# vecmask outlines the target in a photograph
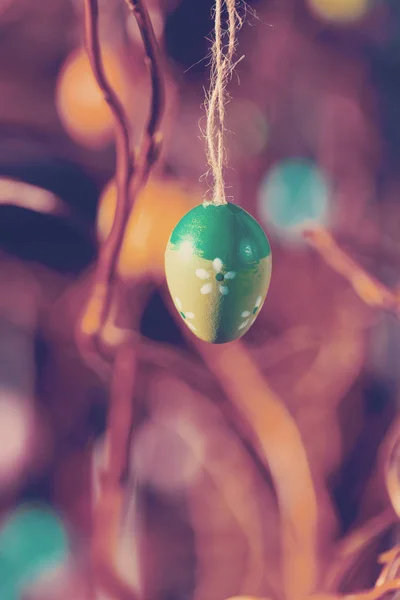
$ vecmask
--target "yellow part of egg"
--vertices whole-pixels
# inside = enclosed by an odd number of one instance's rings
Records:
[[[130,216],[118,266],[119,275],[128,280],[142,275],[149,274],[164,278],[164,258],[165,248],[172,230],[179,220],[193,207],[202,201],[198,191],[188,190],[181,184],[175,180],[151,179],[137,197],[133,210]],[[105,187],[100,202],[97,223],[97,234],[100,242],[104,241],[110,232],[115,211],[116,201],[116,186],[113,180]]]
[[[84,50],[79,48],[70,54],[60,72],[56,87],[56,104],[60,119],[65,129],[72,139],[82,145],[93,148],[98,148],[104,146],[112,140],[114,128],[114,119],[92,72],[89,60]],[[113,48],[105,46],[102,50],[102,55],[106,76],[111,86],[115,91],[123,104],[127,102],[128,96],[127,79],[118,54]]]

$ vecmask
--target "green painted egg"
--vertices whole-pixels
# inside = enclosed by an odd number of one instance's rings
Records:
[[[205,341],[213,343],[225,343],[237,339],[246,333],[254,322],[264,302],[270,284],[272,261],[271,250],[267,237],[259,224],[248,212],[236,205],[230,203],[219,205],[205,203],[192,209],[178,222],[171,235],[167,245],[165,256],[165,265],[168,287],[177,310],[186,324],[196,336]]]

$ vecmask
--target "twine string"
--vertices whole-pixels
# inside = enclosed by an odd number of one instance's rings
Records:
[[[216,0],[215,7],[215,15],[214,40],[212,48],[210,84],[210,89],[206,103],[207,124],[206,128],[207,156],[214,181],[212,203],[218,205],[227,203],[225,191],[224,176],[224,168],[226,157],[224,143],[225,121],[225,108],[228,97],[226,91],[227,83],[238,61],[234,64],[233,59],[235,53],[237,42],[236,38],[238,29],[242,26],[242,21],[236,9],[236,0]],[[225,5],[227,12],[227,26],[228,42],[224,46],[223,39],[223,9]]]

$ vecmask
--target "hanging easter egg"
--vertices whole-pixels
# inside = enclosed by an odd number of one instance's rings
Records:
[[[129,280],[149,273],[158,278],[164,278],[164,257],[165,249],[171,230],[180,218],[199,202],[200,196],[197,191],[185,189],[184,185],[173,179],[161,179],[152,178],[136,198],[133,210],[129,218],[126,234],[121,251],[118,267],[118,271],[122,278]],[[116,189],[115,182],[111,181],[106,187],[101,197],[97,223],[97,232],[100,243],[104,240],[110,232],[116,204]]]
[[[110,109],[106,102],[93,74],[89,60],[84,49],[78,49],[70,54],[60,72],[56,88],[56,102],[58,113],[65,129],[72,139],[81,145],[93,148],[99,148],[112,141],[114,128],[114,119]],[[125,104],[128,97],[125,74],[118,55],[114,49],[106,46],[102,50],[103,64],[108,81],[121,100]]]
[[[239,206],[229,203],[219,205],[204,203],[190,210],[174,228],[167,245],[165,256],[165,267],[168,286],[176,308],[184,321],[197,337],[210,343],[224,343],[237,339],[247,332],[257,317],[265,299],[270,282],[272,262],[271,249],[267,238],[262,228],[252,216]]]

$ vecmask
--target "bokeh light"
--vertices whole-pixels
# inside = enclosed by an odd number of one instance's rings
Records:
[[[39,579],[29,583],[29,588],[22,589],[23,594],[29,591],[29,600],[86,600],[90,599],[89,583],[84,573],[84,569],[78,566],[79,556],[78,560],[74,559],[68,561],[48,570],[41,575]]]
[[[148,483],[157,489],[170,493],[184,489],[191,484],[198,475],[203,465],[205,448],[202,436],[188,416],[173,415],[169,417],[166,415],[161,418],[155,418],[141,426],[134,438],[132,449],[132,456],[135,473],[139,479]]]
[[[357,21],[367,14],[368,11],[372,4],[371,0],[307,0],[309,6],[313,13],[325,20],[341,23],[351,23]]]
[[[18,573],[15,564],[6,557],[1,547],[0,549],[0,596],[2,600],[19,600],[20,596],[18,585]]]
[[[268,141],[268,124],[264,114],[255,102],[245,99],[234,99],[228,104],[227,109],[226,127],[228,132],[227,137],[227,144],[229,144],[229,156],[232,158],[252,157],[257,155],[263,151]]]
[[[300,158],[286,160],[276,165],[268,171],[260,186],[258,200],[259,213],[264,223],[276,230],[280,236],[292,238],[297,237],[303,226],[322,225],[326,223],[328,217],[330,194],[330,186],[326,178],[316,164],[310,161]]]
[[[18,585],[24,585],[40,577],[41,573],[56,566],[64,561],[68,554],[68,539],[63,525],[60,519],[49,507],[30,507],[26,506],[19,509],[8,518],[0,531],[0,554],[16,567],[18,576]]]
[[[196,191],[188,191],[178,181],[172,180],[152,179],[146,186],[136,199],[134,209],[129,220],[126,237],[124,241],[119,264],[119,272],[124,278],[129,279],[150,272],[154,275],[164,276],[164,257],[166,245],[173,228],[186,212],[201,202],[202,198]],[[116,199],[116,184],[112,181],[105,189],[101,197],[98,217],[97,230],[99,239],[103,240],[109,234],[115,209]]]
[[[61,209],[61,203],[56,195],[42,188],[24,182],[18,181],[8,178],[0,178],[0,204],[17,206],[38,212],[47,213],[51,214]]]
[[[0,389],[0,438],[1,442],[0,453],[0,488],[14,484],[19,478],[25,466],[31,458],[30,452],[34,438],[35,422],[32,411],[26,401],[13,391],[6,389]]]
[[[78,49],[68,57],[59,75],[56,91],[56,102],[59,115],[65,129],[75,141],[87,147],[96,148],[103,146],[112,140],[114,125],[113,116],[93,75],[86,53],[83,49]],[[103,47],[102,52],[105,71],[112,88],[117,92],[124,105],[128,97],[126,78],[117,53],[112,47]]]

